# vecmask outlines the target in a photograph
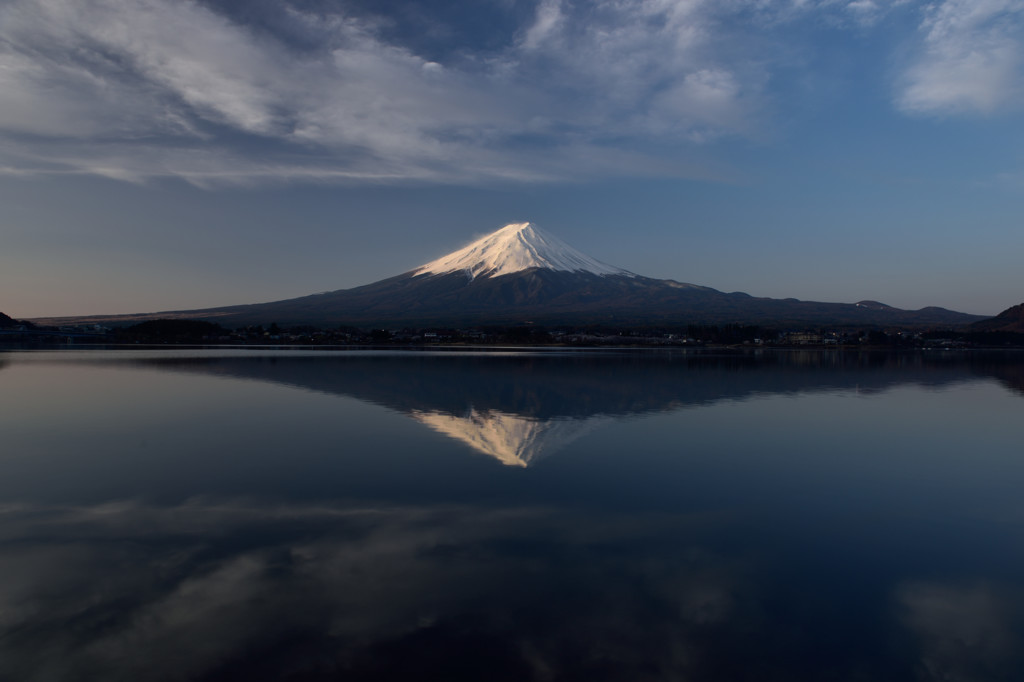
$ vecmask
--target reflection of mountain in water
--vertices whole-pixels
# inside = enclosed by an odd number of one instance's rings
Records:
[[[793,352],[723,355],[645,352],[573,353],[524,353],[514,354],[317,352],[299,355],[280,353],[246,357],[148,358],[142,363],[176,371],[193,371],[286,384],[310,390],[349,396],[395,409],[508,465],[525,466],[579,438],[610,418],[677,409],[763,395],[843,391],[878,392],[906,384],[936,387],[993,376],[1019,392],[1022,359],[1006,355],[959,355]]]
[[[599,417],[584,419],[557,418],[542,420],[498,412],[470,409],[468,413],[461,416],[437,412],[412,411],[410,416],[439,432],[465,443],[477,451],[491,456],[508,466],[526,467],[545,455],[556,451],[596,428],[607,419]]]

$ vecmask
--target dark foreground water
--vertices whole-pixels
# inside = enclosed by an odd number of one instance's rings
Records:
[[[205,351],[0,353],[0,680],[408,680],[979,681],[1024,679],[1024,357],[1014,355],[781,353],[727,356],[640,352],[511,354]]]

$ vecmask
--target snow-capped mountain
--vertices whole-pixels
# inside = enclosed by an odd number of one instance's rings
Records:
[[[580,252],[559,239],[543,231],[534,224],[527,222],[508,225],[456,251],[413,270],[414,275],[437,275],[458,272],[465,273],[470,280],[480,277],[497,277],[516,273],[533,268],[570,272],[636,277],[633,273],[598,261]]]
[[[933,307],[915,311],[900,310],[871,300],[853,304],[761,298],[738,292],[726,293],[705,286],[645,277],[591,258],[529,222],[508,225],[460,249],[400,275],[355,288],[266,303],[199,310],[173,311],[122,316],[96,316],[73,321],[124,323],[169,317],[213,320],[227,327],[268,323],[380,327],[502,325],[534,324],[615,326],[713,324],[757,324],[775,326],[867,325],[880,326],[947,326],[967,324],[984,318]],[[47,320],[61,325],[72,320]]]

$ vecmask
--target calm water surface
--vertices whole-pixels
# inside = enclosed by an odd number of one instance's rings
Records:
[[[1024,357],[1012,354],[905,354],[777,353],[730,355],[641,352],[537,353],[210,351],[0,352],[0,680],[468,680],[979,681],[1024,680]]]

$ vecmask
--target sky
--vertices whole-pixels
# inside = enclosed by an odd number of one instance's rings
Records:
[[[870,299],[910,309],[933,305],[992,316],[1024,298],[1024,0],[229,0],[0,0],[0,311],[17,318],[178,310],[275,300],[356,286],[408,271],[511,222],[531,221],[595,258],[643,275],[772,297],[849,302]]]

